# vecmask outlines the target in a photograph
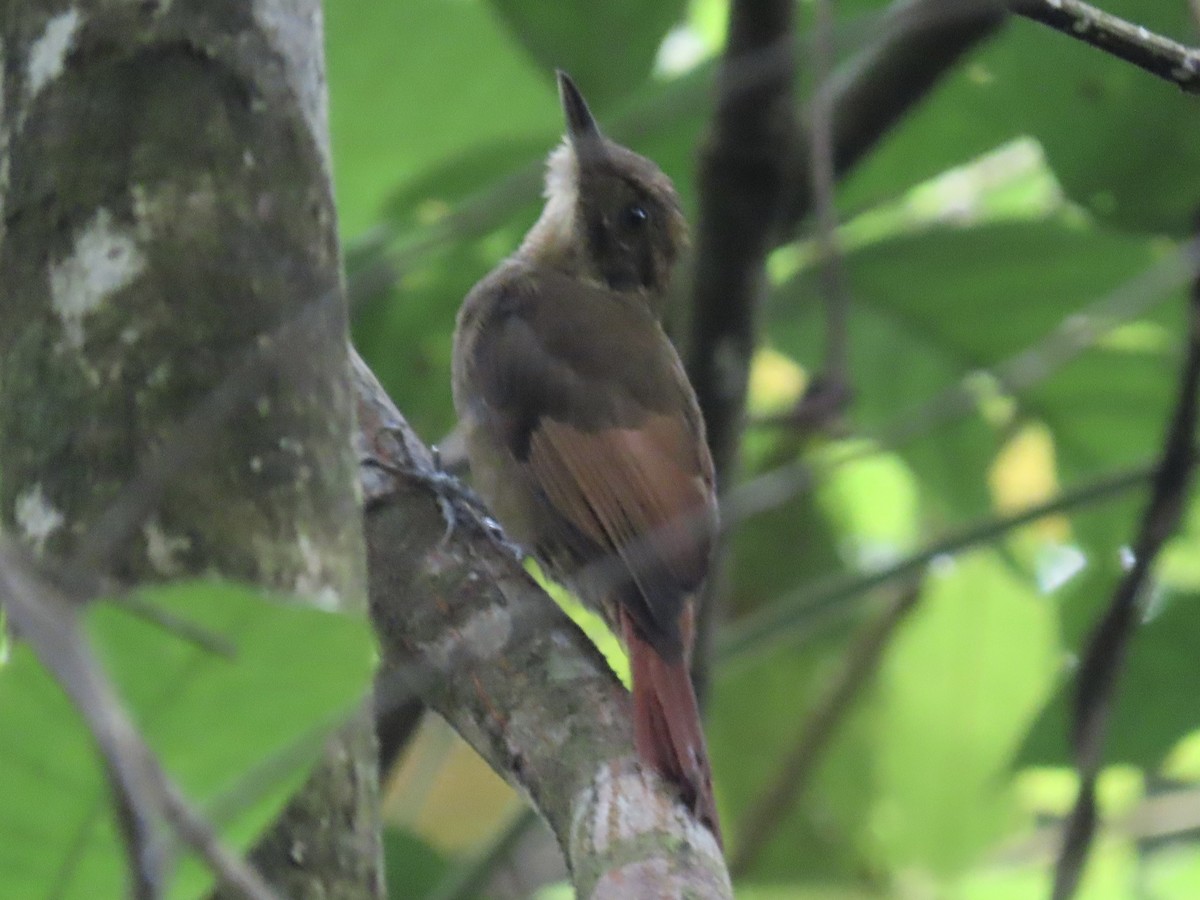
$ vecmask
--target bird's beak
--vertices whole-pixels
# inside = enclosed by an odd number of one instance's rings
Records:
[[[560,98],[566,120],[569,137],[577,152],[593,149],[598,149],[601,145],[601,134],[583,96],[571,78],[563,70],[558,70],[557,75]]]

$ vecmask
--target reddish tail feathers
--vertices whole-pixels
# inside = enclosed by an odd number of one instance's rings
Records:
[[[622,612],[621,617],[623,635],[631,663],[635,747],[642,761],[681,789],[684,801],[710,830],[723,849],[723,844],[713,793],[711,772],[697,703],[684,655],[674,662],[666,662],[655,648],[637,634],[631,619]]]

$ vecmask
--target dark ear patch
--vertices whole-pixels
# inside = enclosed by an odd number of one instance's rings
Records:
[[[586,234],[591,257],[605,284],[614,290],[657,289],[661,267],[656,264],[655,256],[662,237],[659,233],[666,223],[661,203],[635,183],[617,174],[610,173],[606,178],[596,180],[591,186],[590,202],[584,207]]]

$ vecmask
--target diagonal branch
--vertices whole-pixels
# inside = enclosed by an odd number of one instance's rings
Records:
[[[1150,499],[1139,527],[1132,566],[1117,587],[1108,608],[1092,633],[1079,671],[1073,712],[1072,743],[1081,782],[1076,804],[1069,816],[1055,874],[1053,900],[1067,900],[1074,895],[1094,834],[1097,815],[1095,789],[1118,680],[1137,624],[1145,587],[1158,552],[1178,524],[1184,508],[1196,455],[1195,442],[1198,394],[1200,390],[1200,271],[1196,273],[1189,304],[1187,352],[1180,378],[1179,396],[1164,442],[1163,454],[1152,479]]]
[[[1171,83],[1188,93],[1200,93],[1200,49],[1187,46],[1078,0],[1006,0],[1013,13],[1048,26],[1068,36],[1086,43]]]
[[[878,36],[830,79],[823,90],[829,95],[823,106],[831,110],[832,173],[840,179],[868,154],[891,129],[973,48],[996,33],[1008,17],[1000,0],[899,0],[888,8]],[[787,240],[814,209],[813,181],[805,176],[812,168],[812,139],[800,139],[793,144],[789,169],[794,175],[787,186],[783,229],[778,240]]]
[[[852,392],[852,380],[849,357],[849,333],[850,295],[838,235],[838,217],[835,205],[835,183],[832,94],[825,88],[835,61],[834,26],[831,0],[817,0],[815,11],[816,20],[812,59],[813,79],[817,85],[809,106],[808,137],[810,161],[809,181],[816,205],[816,235],[818,276],[825,308],[825,351],[822,371],[810,384],[796,411],[797,424],[809,429],[830,424],[849,402]]]
[[[361,360],[355,357],[361,472],[367,503],[366,523],[370,600],[385,659],[381,694],[405,698],[414,693],[446,719],[502,776],[525,794],[556,835],[580,897],[685,896],[728,899],[732,893],[724,862],[712,834],[681,804],[674,790],[635,761],[627,694],[593,646],[538,587],[478,512],[463,500],[460,486],[442,473]]]

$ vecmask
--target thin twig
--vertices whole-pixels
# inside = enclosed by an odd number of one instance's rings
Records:
[[[1056,867],[1053,900],[1067,900],[1074,895],[1090,848],[1097,815],[1095,788],[1114,702],[1115,690],[1137,622],[1145,585],[1157,554],[1182,517],[1196,454],[1197,393],[1200,388],[1200,272],[1196,273],[1189,304],[1187,353],[1182,370],[1177,401],[1164,442],[1161,460],[1154,471],[1150,498],[1138,529],[1132,566],[1118,585],[1108,607],[1090,637],[1080,667],[1073,707],[1072,744],[1081,783],[1076,803],[1066,823],[1063,844]]]
[[[823,373],[812,382],[795,415],[810,428],[820,427],[839,413],[849,400],[851,388],[848,336],[850,299],[837,232],[838,218],[835,203],[835,182],[833,116],[834,97],[828,80],[835,64],[834,23],[830,0],[817,0],[815,11],[816,21],[812,60],[814,87],[809,111],[810,177],[816,210],[816,242],[818,250],[818,271],[826,313],[826,341]]]
[[[1106,823],[1106,832],[1128,843],[1160,842],[1166,839],[1193,839],[1200,826],[1200,787],[1184,786],[1170,789],[1147,797],[1139,802],[1133,809]],[[1061,824],[1056,822],[1039,827],[1034,831],[1005,844],[989,855],[988,864],[1004,867],[1037,865],[1052,855],[1061,844],[1062,832]]]
[[[1043,24],[1125,61],[1149,73],[1176,85],[1185,92],[1200,93],[1200,49],[1187,46],[1078,0],[1007,0],[1012,13]]]
[[[817,767],[823,754],[861,689],[874,674],[898,626],[915,606],[920,595],[920,582],[901,589],[891,598],[882,612],[864,627],[844,656],[841,666],[825,685],[824,691],[799,729],[791,747],[759,795],[750,802],[739,821],[740,841],[730,863],[730,871],[735,878],[747,873],[802,795]]]
[[[226,847],[205,820],[188,804],[176,785],[170,780],[121,703],[121,698],[82,634],[77,616],[81,601],[64,597],[51,581],[40,574],[27,552],[5,540],[0,543],[0,599],[17,629],[62,688],[89,727],[107,769],[125,833],[136,897],[162,897],[166,887],[166,854],[153,833],[153,823],[164,820],[181,842],[205,861],[220,883],[253,900],[277,900],[275,893],[254,869]]]
[[[988,518],[957,530],[888,566],[867,574],[825,580],[790,593],[759,613],[747,617],[727,630],[725,638],[720,643],[718,658],[721,662],[732,661],[778,640],[796,641],[798,627],[819,620],[845,616],[851,612],[846,601],[899,578],[916,574],[936,558],[957,553],[1000,538],[1012,530],[1050,515],[1069,511],[1113,498],[1147,483],[1154,475],[1156,464],[1144,464],[1111,472],[1061,493],[1053,499],[1008,516]]]

